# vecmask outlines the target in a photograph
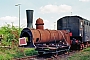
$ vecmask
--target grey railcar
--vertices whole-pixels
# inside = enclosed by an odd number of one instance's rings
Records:
[[[57,22],[57,30],[66,30],[72,33],[72,35],[71,39],[74,38],[81,40],[82,42],[86,42],[90,41],[90,21],[79,16],[67,16],[60,18]]]

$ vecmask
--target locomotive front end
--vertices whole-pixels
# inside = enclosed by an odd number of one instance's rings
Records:
[[[21,31],[20,38],[24,38],[22,37],[26,38],[26,45],[23,46],[25,47],[35,47],[32,40],[33,40],[32,36],[33,37],[31,30],[29,28],[25,28]],[[25,40],[21,41],[24,42],[24,41]]]

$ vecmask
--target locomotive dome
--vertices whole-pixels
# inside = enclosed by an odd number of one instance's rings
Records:
[[[43,24],[44,26],[43,20],[40,18],[39,17],[36,21],[36,25],[39,24]]]

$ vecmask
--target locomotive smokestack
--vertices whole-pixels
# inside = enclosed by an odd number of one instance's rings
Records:
[[[33,10],[26,10],[27,22],[27,27],[29,28],[33,28]]]

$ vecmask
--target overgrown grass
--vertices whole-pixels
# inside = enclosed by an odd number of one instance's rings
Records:
[[[24,48],[12,49],[8,49],[0,48],[0,60],[12,60],[14,58],[20,58],[26,56],[30,56],[38,54],[37,51],[36,52],[34,48]]]
[[[19,40],[18,40],[22,29],[21,27],[19,32],[19,29],[17,27],[13,26],[12,26],[9,24],[6,25],[1,27],[0,28],[0,34],[2,37],[0,44],[0,46],[7,46],[11,46],[11,49],[3,47],[3,48],[0,47],[0,60],[12,60],[12,58],[18,58],[26,56],[29,56],[37,54],[37,52],[33,49],[35,48],[21,48],[17,47],[19,42]]]
[[[76,53],[72,56],[67,59],[70,60],[90,60],[90,47],[88,48],[87,48],[82,51],[78,53]]]

